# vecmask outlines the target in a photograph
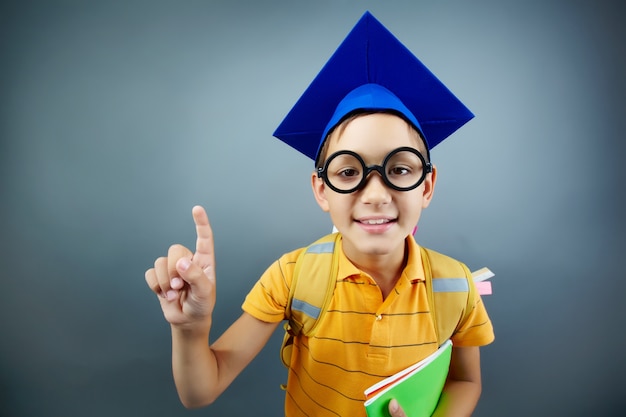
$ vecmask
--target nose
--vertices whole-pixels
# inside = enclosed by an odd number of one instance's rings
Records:
[[[391,195],[389,190],[380,174],[377,172],[371,172],[366,180],[366,184],[361,191],[361,199],[364,203],[375,204],[382,204],[389,203],[391,199]]]

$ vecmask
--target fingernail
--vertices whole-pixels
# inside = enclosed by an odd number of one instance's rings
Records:
[[[186,258],[181,258],[178,262],[178,267],[181,271],[185,271],[189,268],[190,264],[190,260]]]
[[[166,298],[168,301],[172,301],[172,300],[176,299],[177,295],[177,291],[173,290],[168,290],[166,294]]]
[[[174,289],[180,289],[182,286],[182,282],[181,278],[177,277],[173,277],[170,282],[170,286]]]

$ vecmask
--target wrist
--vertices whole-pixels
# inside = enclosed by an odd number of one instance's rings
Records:
[[[205,343],[208,339],[211,326],[211,319],[206,320],[201,322],[196,323],[176,324],[171,324],[172,337],[177,339],[192,340],[196,339],[201,340]]]

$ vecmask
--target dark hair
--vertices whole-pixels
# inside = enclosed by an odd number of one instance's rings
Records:
[[[418,146],[418,150],[422,153],[428,164],[430,161],[430,156],[428,146],[424,137],[419,129],[401,113],[393,110],[356,110],[349,113],[345,116],[330,130],[325,138],[317,156],[315,164],[316,169],[322,168],[325,162],[329,145],[329,137],[337,130],[341,133],[349,123],[359,117],[368,115],[381,113],[394,115],[399,117],[402,119],[416,132],[422,146]]]

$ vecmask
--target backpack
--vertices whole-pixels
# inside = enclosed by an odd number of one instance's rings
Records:
[[[338,232],[323,237],[307,247],[298,257],[295,266],[286,311],[288,322],[284,324],[285,332],[281,349],[281,360],[286,367],[290,367],[294,337],[301,334],[309,337],[314,335],[318,324],[323,316],[332,297],[335,288],[339,257],[336,243],[341,238]],[[425,281],[431,313],[439,346],[451,337],[472,311],[475,289],[471,282],[472,274],[464,264],[448,256],[420,246],[422,260],[425,276]]]

